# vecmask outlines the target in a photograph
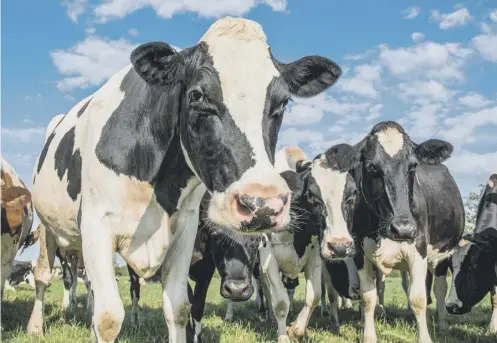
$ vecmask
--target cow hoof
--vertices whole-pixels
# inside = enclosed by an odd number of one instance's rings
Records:
[[[375,316],[376,316],[380,318],[386,318],[386,313],[385,308],[381,305],[377,305],[375,309]]]
[[[335,335],[340,335],[340,326],[338,324],[334,323],[332,323],[330,329],[331,333],[333,333]]]
[[[33,323],[29,322],[27,328],[27,330],[28,334],[33,335],[38,335],[43,336],[43,324],[41,323]]]
[[[279,336],[278,339],[278,343],[291,343],[291,341],[289,337],[290,336],[284,335],[283,336]]]
[[[297,327],[296,322],[292,322],[288,328],[287,326],[287,329],[288,335],[290,339],[294,339],[302,337],[304,335],[304,331],[299,330]]]

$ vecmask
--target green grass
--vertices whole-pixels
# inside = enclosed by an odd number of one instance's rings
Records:
[[[89,332],[90,318],[85,314],[84,303],[85,287],[81,282],[78,288],[79,306],[65,322],[61,316],[60,305],[62,298],[62,280],[53,280],[46,294],[45,323],[45,339],[27,336],[25,329],[33,305],[34,291],[22,287],[17,292],[5,291],[1,310],[3,331],[2,342],[14,342],[18,343],[39,342],[62,343],[72,342],[81,343],[92,342]],[[214,278],[209,291],[203,323],[203,342],[250,343],[275,342],[277,338],[276,325],[275,321],[266,322],[259,317],[253,301],[234,304],[234,323],[225,323],[223,319],[225,312],[226,304],[219,294],[219,278]],[[141,326],[137,333],[133,333],[129,323],[130,303],[128,276],[121,276],[119,287],[127,315],[117,342],[139,342],[148,343],[163,342],[167,340],[166,327],[162,313],[161,288],[158,283],[150,283],[142,287],[140,304]],[[376,320],[376,326],[379,342],[393,343],[400,342],[416,342],[415,320],[406,309],[406,298],[401,287],[399,278],[387,278],[386,294],[387,320]],[[482,303],[469,314],[461,317],[449,317],[449,329],[440,332],[434,323],[434,305],[430,305],[430,331],[434,342],[452,343],[463,342],[497,342],[497,337],[488,335],[486,331],[491,315],[490,301],[487,297]],[[339,338],[328,331],[329,318],[321,318],[317,309],[311,318],[306,337],[300,342],[360,342],[361,333],[360,318],[355,301],[354,310],[343,310],[339,312],[342,334]],[[299,311],[303,304],[304,283],[302,279],[296,294],[295,308]],[[292,313],[289,320],[295,319],[296,313]]]

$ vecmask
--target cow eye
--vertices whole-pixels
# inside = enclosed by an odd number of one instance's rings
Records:
[[[195,88],[191,90],[189,94],[189,99],[191,103],[196,102],[204,102],[205,98],[203,93],[199,88]]]
[[[283,115],[287,108],[286,108],[288,104],[291,99],[292,98],[288,97],[272,112],[271,117],[271,118],[275,118],[279,117]]]

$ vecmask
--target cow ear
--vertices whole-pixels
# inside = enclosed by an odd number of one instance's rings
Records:
[[[307,170],[312,163],[308,161],[302,160],[296,162],[296,172],[299,173],[303,172],[303,171]]]
[[[274,58],[270,50],[271,57],[276,67],[287,84],[291,93],[296,96],[305,98],[315,96],[328,88],[334,84],[342,74],[341,68],[333,61],[327,58],[319,56],[307,56],[293,62],[286,64]]]
[[[291,170],[287,170],[280,173],[280,174],[287,183],[287,184],[292,192],[292,201],[299,199],[302,194],[304,185],[304,183],[300,175],[295,172]]]
[[[184,62],[178,52],[168,44],[163,42],[151,42],[140,45],[131,52],[130,59],[136,72],[137,72],[144,81],[153,86],[163,86],[174,83],[181,79]]]
[[[443,162],[448,159],[451,155],[453,151],[453,146],[448,142],[442,140],[434,139],[430,139],[420,144],[415,146],[415,152],[418,159],[422,162],[428,164],[439,164]]]

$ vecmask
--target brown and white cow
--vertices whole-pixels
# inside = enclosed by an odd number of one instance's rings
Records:
[[[1,164],[1,265],[1,282],[0,286],[2,299],[3,297],[4,285],[7,278],[10,274],[13,262],[18,251],[21,247],[25,248],[30,245],[36,242],[37,238],[36,232],[30,233],[33,222],[33,206],[31,200],[31,194],[24,183],[14,169],[2,157]]]

